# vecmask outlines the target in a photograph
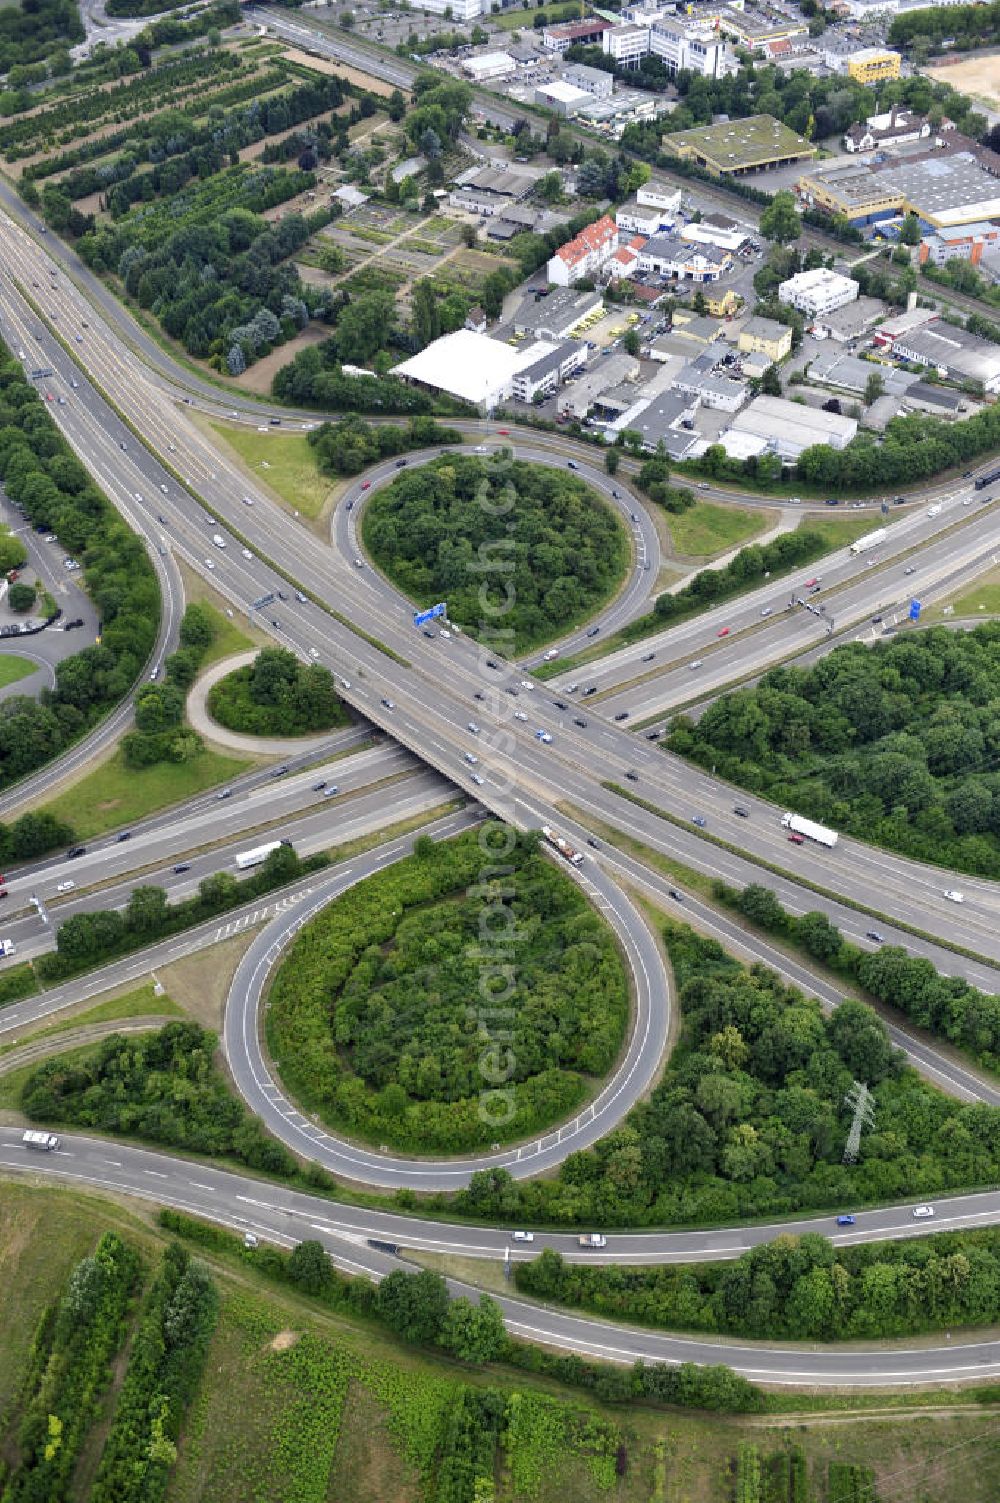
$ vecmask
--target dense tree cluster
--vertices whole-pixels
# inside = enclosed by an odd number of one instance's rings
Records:
[[[0,75],[20,66],[36,64],[84,39],[85,34],[76,0],[32,0],[28,3],[0,7]],[[17,74],[12,82],[8,77],[8,87],[17,87]]]
[[[944,1234],[928,1239],[837,1247],[820,1234],[786,1235],[749,1250],[734,1262],[660,1267],[593,1267],[568,1263],[548,1248],[537,1260],[514,1266],[517,1287],[537,1298],[582,1307],[609,1318],[671,1328],[771,1339],[848,1340],[887,1338],[960,1326],[992,1326],[1000,1314],[1000,1235],[992,1230]]]
[[[610,935],[577,888],[527,837],[520,837],[502,863],[506,875],[489,877],[492,864],[473,833],[445,843],[418,840],[413,856],[351,888],[303,930],[274,981],[268,1014],[268,1042],[285,1083],[309,1109],[355,1134],[408,1149],[460,1152],[499,1138],[523,1136],[571,1111],[586,1093],[585,1078],[604,1075],[615,1059],[627,1017],[627,988],[619,957]],[[516,926],[515,990],[504,1017],[504,1048],[490,1041],[496,1023],[485,1000],[481,1017],[472,1002],[480,993],[484,925]],[[481,1097],[509,1084],[512,1116],[506,1121],[507,1100],[480,1111]]]
[[[461,430],[443,426],[426,417],[412,418],[407,426],[369,423],[358,416],[351,416],[334,423],[325,423],[311,432],[308,439],[322,471],[337,475],[355,475],[386,457],[432,446],[460,445],[463,438]]]
[[[4,1503],[49,1503],[67,1497],[75,1468],[99,1408],[101,1394],[110,1381],[112,1361],[126,1338],[128,1305],[139,1274],[140,1262],[136,1249],[113,1232],[103,1234],[94,1252],[74,1267],[60,1302],[47,1310],[35,1337],[20,1396],[20,1419],[15,1456],[4,1470]]]
[[[176,1242],[168,1246],[144,1305],[129,1353],[129,1360],[90,1495],[90,1503],[158,1503],[165,1497],[185,1411],[195,1397],[218,1312],[218,1294],[204,1266],[192,1261],[186,1249]]]
[[[111,1035],[81,1059],[71,1062],[58,1056],[42,1064],[25,1083],[20,1106],[30,1119],[128,1135],[191,1152],[230,1157],[265,1172],[288,1177],[295,1164],[285,1149],[268,1135],[233,1094],[213,1061],[218,1039],[193,1021],[173,1021],[155,1033],[138,1036]]]
[[[772,891],[756,883],[737,891],[718,879],[712,884],[715,896],[765,930],[781,934],[827,968],[851,979],[877,1001],[896,1007],[919,1025],[969,1053],[988,1069],[1000,1070],[1000,998],[979,990],[961,977],[940,975],[928,959],[909,955],[902,947],[885,945],[873,951],[848,942],[823,912],[813,911],[797,916],[786,911]]]
[[[719,697],[696,725],[681,717],[668,740],[672,750],[718,768],[720,775],[765,794],[790,808],[879,845],[943,865],[993,877],[1000,875],[1000,718],[1000,625],[987,622],[966,633],[936,628],[907,637],[898,635],[870,646],[846,643],[807,669],[777,668],[767,672],[756,686]]]
[[[272,385],[273,396],[293,406],[305,405],[332,412],[355,412],[377,415],[443,413],[474,413],[469,404],[422,391],[401,379],[386,375],[368,378],[342,374],[341,359],[354,364],[341,354],[337,336],[333,335],[320,343],[306,346],[276,372]]]
[[[713,942],[671,923],[663,930],[679,992],[682,1034],[656,1088],[618,1129],[593,1148],[570,1156],[554,1180],[514,1182],[503,1170],[478,1173],[451,1204],[464,1213],[506,1221],[617,1226],[728,1222],[801,1210],[851,1206],[994,1181],[1000,1173],[1000,1110],[984,1105],[963,1106],[922,1081],[891,1048],[883,1022],[864,1004],[846,1000],[830,1015],[761,966],[743,969]],[[863,1136],[859,1163],[848,1167],[841,1162],[851,1114],[843,1099],[855,1078],[869,1083],[875,1102],[874,1128]]]
[[[332,672],[317,664],[304,665],[290,650],[266,647],[260,651],[252,664],[233,671],[213,686],[208,695],[208,710],[213,719],[230,730],[253,735],[299,735],[328,730],[348,723],[348,714],[336,692]]]
[[[506,652],[520,652],[566,630],[590,614],[610,596],[623,577],[629,561],[628,543],[616,514],[576,477],[553,468],[512,460],[506,450],[493,459],[453,454],[401,475],[374,495],[364,512],[362,537],[374,560],[403,592],[422,605],[446,599],[451,619],[487,642],[490,632],[508,633]]]
[[[216,631],[211,614],[201,605],[193,603],[186,607],[179,631],[179,649],[165,660],[163,677],[160,681],[145,683],[136,695],[135,728],[122,738],[122,749],[126,763],[132,767],[145,767],[161,761],[187,762],[202,749],[202,741],[184,720],[185,694],[205,653],[214,639]]]
[[[309,316],[304,289],[291,258],[329,214],[324,209],[317,220],[290,213],[273,225],[262,217],[264,210],[290,199],[313,185],[315,175],[295,169],[243,166],[230,168],[178,191],[167,201],[130,211],[123,219],[88,232],[79,243],[80,255],[95,270],[116,272],[130,295],[158,318],[167,333],[180,341],[192,356],[212,359],[220,369],[225,356],[238,347],[246,365],[293,335]]]
[[[60,180],[59,188],[73,201],[99,191],[112,218],[119,221],[134,203],[149,203],[162,196],[173,196],[193,178],[205,179],[222,170],[241,149],[340,106],[346,94],[340,80],[334,77],[301,83],[290,89],[257,97],[223,112],[216,109],[207,124],[200,110],[160,112],[141,124],[129,137],[128,145],[117,158],[80,166]],[[332,134],[330,123],[321,120],[316,128],[328,142]],[[146,172],[138,169],[146,162],[154,164]]]
[[[154,647],[161,603],[155,573],[143,546],[93,484],[59,432],[17,360],[0,343],[0,476],[9,499],[21,506],[28,521],[55,531],[64,550],[81,561],[83,583],[102,616],[101,642],[63,659],[55,668],[55,688],[43,690],[37,701],[24,695],[6,699],[0,723],[0,788],[39,768],[80,736],[127,693]]]
[[[887,39],[891,45],[907,47],[926,42],[932,52],[940,51],[946,38],[957,51],[963,52],[996,45],[1000,39],[1000,3],[932,6],[892,16]]]

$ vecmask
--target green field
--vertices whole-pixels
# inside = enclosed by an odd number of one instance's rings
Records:
[[[994,569],[984,573],[980,578],[944,603],[954,608],[951,614],[959,618],[967,618],[1000,614],[1000,569]],[[931,610],[935,616],[942,616],[942,607],[934,606]]]
[[[290,507],[308,518],[317,518],[336,487],[320,473],[311,447],[305,434],[283,432],[269,428],[266,433],[234,424],[210,423],[212,431],[233,449],[257,478]]]
[[[684,557],[710,559],[757,536],[768,528],[772,519],[768,512],[741,507],[721,505],[711,502],[699,501],[689,510],[677,515],[667,513],[666,519],[676,553]]]
[[[519,1393],[519,1413],[497,1453],[493,1490],[477,1494],[504,1503],[733,1503],[735,1461],[741,1446],[756,1446],[763,1461],[796,1446],[804,1452],[811,1503],[842,1503],[855,1496],[830,1483],[831,1462],[872,1466],[881,1503],[905,1497],[915,1503],[993,1503],[1000,1494],[1000,1461],[995,1408],[981,1407],[960,1391],[930,1395],[911,1417],[908,1412],[922,1397],[866,1401],[883,1409],[828,1414],[823,1399],[802,1398],[802,1413],[741,1418],[629,1405],[602,1405],[579,1392],[498,1365],[485,1371],[401,1344],[375,1325],[330,1310],[273,1283],[243,1254],[191,1249],[210,1267],[222,1304],[202,1378],[182,1428],[167,1494],[168,1503],[432,1503],[448,1441],[448,1420],[465,1393],[489,1387],[504,1401]],[[73,1264],[92,1250],[102,1231],[111,1226],[139,1248],[150,1268],[166,1241],[145,1206],[136,1214],[115,1203],[71,1190],[41,1189],[7,1181],[0,1199],[0,1435],[15,1419],[13,1400],[26,1369],[32,1336],[45,1305],[60,1294]],[[624,1447],[624,1474],[616,1478],[605,1439],[609,1434]]]
[[[804,514],[799,518],[798,530],[815,532],[825,539],[830,550],[848,545],[859,537],[883,527],[896,520],[896,516],[891,514],[887,517],[875,516],[870,512],[858,512],[853,514],[828,516],[811,513]]]
[[[78,839],[86,839],[186,800],[236,777],[253,765],[252,760],[226,756],[204,748],[186,763],[163,762],[139,769],[127,767],[122,752],[118,750],[105,762],[43,806],[44,810],[70,825]]]
[[[38,665],[14,654],[0,653],[0,690],[27,677],[36,671]]]

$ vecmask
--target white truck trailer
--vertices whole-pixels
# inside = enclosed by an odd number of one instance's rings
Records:
[[[800,835],[829,848],[835,847],[839,838],[838,833],[813,821],[804,818],[792,812],[786,812],[781,819],[781,825],[793,833]]]
[[[855,555],[861,555],[878,547],[888,538],[888,529],[882,528],[859,538],[850,544],[850,552]]]

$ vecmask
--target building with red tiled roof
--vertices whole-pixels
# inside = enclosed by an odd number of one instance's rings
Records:
[[[569,286],[598,272],[618,248],[620,231],[610,216],[604,215],[559,249],[549,261],[547,271],[548,281],[558,286]]]

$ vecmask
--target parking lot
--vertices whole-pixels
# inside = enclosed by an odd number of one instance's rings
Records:
[[[43,688],[54,686],[56,666],[65,658],[93,644],[98,634],[98,617],[92,602],[78,583],[80,569],[68,567],[66,553],[53,534],[36,532],[6,497],[0,494],[0,521],[25,543],[29,556],[20,573],[21,582],[37,584],[40,602],[45,593],[51,596],[62,614],[53,624],[40,631],[30,630],[40,625],[43,618],[37,608],[26,613],[12,612],[5,599],[0,602],[0,654],[22,658],[35,665],[35,671],[0,689],[0,700],[15,695],[37,696]]]

